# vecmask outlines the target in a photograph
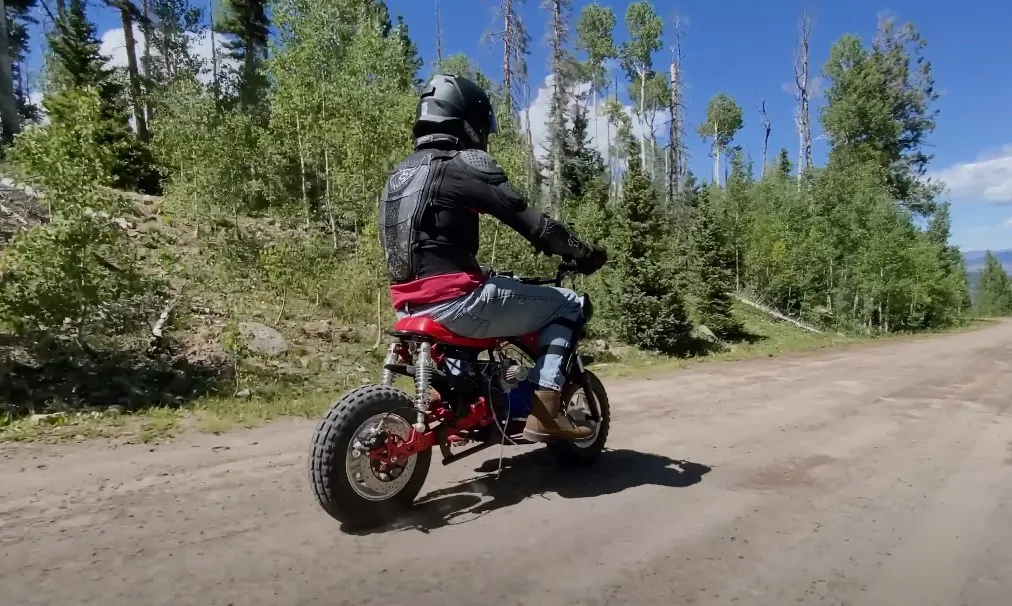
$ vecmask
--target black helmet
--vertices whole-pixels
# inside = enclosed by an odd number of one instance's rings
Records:
[[[455,137],[464,149],[479,149],[487,152],[488,136],[497,132],[497,123],[490,99],[484,90],[471,80],[456,75],[435,75],[421,94],[417,108],[413,133],[416,139],[432,135],[449,135]]]

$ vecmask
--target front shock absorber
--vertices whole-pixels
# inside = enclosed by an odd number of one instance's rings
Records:
[[[416,400],[415,405],[417,412],[416,422],[414,426],[415,430],[420,433],[426,431],[426,416],[429,406],[428,390],[430,386],[432,371],[431,344],[424,342],[419,345],[415,363],[415,382]]]

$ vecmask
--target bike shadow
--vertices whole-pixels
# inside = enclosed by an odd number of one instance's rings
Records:
[[[369,534],[414,529],[425,533],[442,527],[466,523],[500,509],[516,505],[529,498],[537,496],[549,498],[554,495],[566,499],[592,498],[616,493],[642,486],[651,485],[672,488],[683,488],[698,484],[712,468],[706,465],[633,450],[606,450],[595,465],[585,468],[561,469],[546,449],[540,448],[502,459],[502,472],[495,478],[500,462],[498,457],[487,460],[474,470],[480,475],[428,493],[420,497],[409,512],[391,524],[365,532]]]

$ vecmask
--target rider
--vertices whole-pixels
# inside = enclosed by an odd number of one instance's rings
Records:
[[[528,378],[536,387],[524,435],[528,440],[545,442],[553,438],[580,439],[591,436],[590,428],[574,425],[562,410],[563,362],[572,345],[574,330],[583,321],[582,300],[573,290],[525,284],[503,276],[488,277],[475,259],[479,248],[479,214],[491,214],[528,240],[541,253],[560,256],[574,263],[579,271],[589,275],[602,267],[608,258],[603,248],[581,240],[559,222],[532,208],[509,182],[502,168],[487,152],[488,136],[498,131],[494,112],[487,94],[475,83],[461,76],[436,75],[421,94],[413,130],[416,150],[392,170],[380,201],[379,227],[390,281],[391,298],[399,317],[430,317],[454,333],[467,338],[498,338],[539,332],[541,354]]]

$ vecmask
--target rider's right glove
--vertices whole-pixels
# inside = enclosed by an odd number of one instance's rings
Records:
[[[608,258],[606,250],[600,246],[589,242],[588,246],[590,250],[587,254],[578,259],[574,260],[576,268],[579,272],[585,275],[590,275],[596,272],[607,262]]]

